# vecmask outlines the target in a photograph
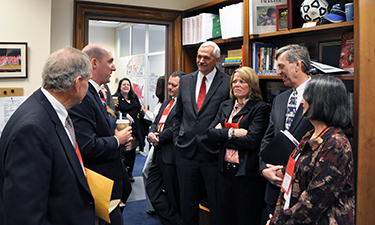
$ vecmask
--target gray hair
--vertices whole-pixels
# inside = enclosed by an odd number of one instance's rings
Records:
[[[198,52],[200,48],[205,47],[210,47],[210,46],[214,48],[213,54],[216,59],[220,57],[220,49],[218,45],[214,42],[210,41],[206,41],[208,42],[205,42],[199,47]]]
[[[46,89],[50,90],[54,92],[64,92],[70,89],[74,84],[74,82],[79,75],[84,79],[91,74],[92,67],[90,59],[88,55],[77,49],[70,47],[65,48],[61,49],[54,52],[48,57],[45,63],[42,74],[42,81],[43,79],[42,87]]]
[[[296,44],[292,44],[283,47],[277,50],[276,55],[276,61],[280,55],[284,52],[286,52],[286,54],[285,55],[287,60],[291,63],[295,62],[298,59],[300,59],[302,63],[302,71],[307,74],[309,73],[311,65],[310,64],[310,58],[308,50],[304,47]]]

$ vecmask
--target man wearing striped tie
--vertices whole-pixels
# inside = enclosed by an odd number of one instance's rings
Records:
[[[113,130],[107,110],[101,95],[100,85],[110,82],[111,73],[116,70],[112,53],[106,48],[100,45],[90,44],[85,47],[82,51],[90,57],[92,68],[92,78],[89,82],[89,88],[81,104],[72,107],[69,112],[75,128],[76,134],[76,138],[85,166],[90,169],[114,181],[111,200],[116,206],[110,214],[111,225],[123,225],[123,218],[118,203],[122,197],[123,189],[123,181],[122,166],[118,149],[120,144],[124,144],[131,140],[131,126],[120,131]],[[105,222],[100,220],[100,225]]]
[[[299,141],[307,132],[313,128],[311,124],[308,120],[304,119],[302,114],[303,108],[299,106],[307,82],[311,79],[308,75],[310,68],[310,59],[309,54],[306,48],[298,45],[288,45],[279,49],[276,54],[277,64],[277,72],[282,78],[285,85],[292,88],[275,97],[273,101],[269,125],[262,141],[260,151],[263,151],[270,141],[282,130],[287,130]],[[272,165],[264,161],[260,157],[260,173],[268,180],[266,188],[265,201],[267,205],[267,210],[268,214],[273,214],[276,202],[279,195],[279,191],[283,176],[283,169],[285,165]]]

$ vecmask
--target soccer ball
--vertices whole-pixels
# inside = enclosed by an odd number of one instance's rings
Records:
[[[300,11],[303,19],[308,22],[313,21],[320,21],[322,16],[328,13],[328,4],[326,0],[305,0],[301,5]]]

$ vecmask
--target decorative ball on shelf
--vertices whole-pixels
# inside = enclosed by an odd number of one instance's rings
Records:
[[[300,10],[302,18],[307,22],[309,22],[320,21],[322,16],[328,13],[328,2],[325,0],[306,0],[302,2]]]

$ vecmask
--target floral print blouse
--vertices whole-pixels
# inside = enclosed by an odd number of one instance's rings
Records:
[[[277,203],[274,215],[271,219],[270,224],[281,225],[285,225],[310,224],[314,225],[329,224],[347,225],[354,224],[355,206],[354,176],[353,167],[353,158],[351,146],[347,138],[341,129],[330,127],[326,132],[319,137],[311,139],[314,130],[307,133],[302,140],[300,144],[292,155],[294,159],[300,154],[295,166],[292,184],[292,190],[289,208],[284,210],[284,193],[282,190]]]

